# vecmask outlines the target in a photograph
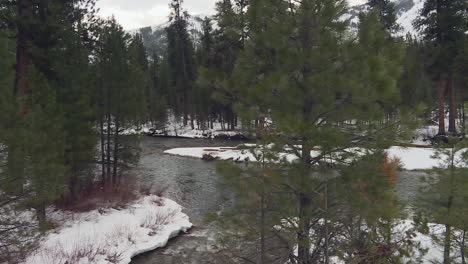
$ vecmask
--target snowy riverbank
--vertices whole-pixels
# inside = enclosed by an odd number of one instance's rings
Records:
[[[61,226],[48,232],[41,241],[38,249],[27,258],[25,264],[50,264],[59,263],[102,264],[107,263],[128,264],[133,256],[165,246],[170,238],[177,236],[181,232],[187,232],[192,226],[187,215],[182,212],[182,207],[174,201],[153,195],[148,195],[123,208],[100,209],[84,213],[73,213],[56,212],[50,217],[61,222]]]
[[[175,148],[164,151],[165,154],[188,157],[198,158],[211,157],[217,160],[232,160],[237,162],[250,161],[255,161],[255,157],[252,153],[252,150],[241,147],[234,148],[228,147],[198,147],[194,148]],[[435,153],[434,148],[422,148],[410,147],[406,148],[402,147],[392,147],[387,150],[388,155],[393,158],[400,158],[403,169],[408,170],[424,170],[439,166],[439,160],[432,158]],[[284,154],[288,160],[294,160],[296,157],[292,154]],[[314,156],[314,152],[310,153]]]
[[[235,130],[228,130],[223,127],[220,122],[213,122],[213,128],[198,128],[192,129],[191,124],[184,125],[181,121],[171,117],[165,124],[161,125],[153,125],[149,123],[142,125],[142,126],[125,129],[121,134],[128,135],[135,135],[142,134],[151,136],[168,137],[188,138],[201,139],[213,139],[217,138],[224,139],[246,139],[246,136],[240,128]]]

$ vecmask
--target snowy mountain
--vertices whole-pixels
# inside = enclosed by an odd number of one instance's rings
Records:
[[[141,29],[132,31],[131,33],[139,33],[142,35],[143,41],[148,50],[150,54],[154,52],[158,54],[162,55],[166,49],[167,45],[167,39],[165,30],[169,24],[168,22],[162,24],[154,26],[150,26],[142,28]],[[201,29],[202,21],[205,16],[191,16],[189,22],[189,32],[195,42],[199,42],[198,41],[201,35]]]
[[[412,24],[413,20],[417,17],[420,10],[423,6],[425,0],[393,0],[396,10],[398,18],[397,22],[401,25],[402,29],[397,35],[405,36],[408,32],[414,35],[418,35]],[[138,32],[142,35],[144,42],[150,53],[155,52],[162,55],[167,46],[167,41],[165,33],[165,28],[168,26],[169,22],[167,22],[159,25],[145,27],[138,30],[134,30],[132,33]],[[356,30],[359,21],[358,18],[359,13],[368,11],[368,8],[365,4],[350,6],[349,12],[341,19],[349,19],[351,30]],[[189,25],[189,31],[195,43],[197,43],[201,35],[201,27],[202,21],[205,16],[195,15],[190,18]]]
[[[408,33],[414,35],[418,35],[416,30],[412,24],[417,17],[424,4],[424,0],[393,0],[398,18],[397,22],[402,28],[398,35],[404,36]],[[368,6],[362,4],[351,7],[349,13],[343,19],[350,19],[350,25],[352,29],[356,29],[359,21],[358,18],[359,13],[364,12],[368,10]]]

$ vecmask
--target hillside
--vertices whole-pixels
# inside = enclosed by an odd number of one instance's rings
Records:
[[[402,28],[398,35],[404,36],[408,33],[414,35],[418,35],[411,22],[418,16],[418,12],[422,7],[424,0],[394,0],[398,18],[398,22]],[[165,34],[165,29],[168,25],[168,22],[158,25],[141,28],[139,31],[143,38],[145,45],[150,53],[156,52],[158,54],[162,55],[167,46],[167,42]],[[205,16],[199,15],[195,15],[190,18],[189,30],[196,44],[201,34],[201,25],[202,21]],[[343,17],[343,19],[349,19],[352,31],[354,29],[358,26],[358,14],[367,10],[367,6],[363,4],[360,5],[352,6],[348,14]],[[136,30],[131,33],[139,32]]]

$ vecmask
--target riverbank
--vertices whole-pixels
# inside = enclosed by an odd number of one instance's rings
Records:
[[[133,202],[121,207],[102,208],[82,213],[75,213],[63,211],[50,212],[49,217],[60,226],[47,232],[41,241],[37,249],[26,259],[25,264],[83,263],[90,264],[110,263],[121,264],[130,263],[131,258],[139,254],[165,246],[169,240],[182,232],[187,232],[192,226],[188,216],[182,212],[182,206],[171,200],[154,195],[148,195],[139,198]]]
[[[221,122],[214,122],[212,127],[203,127],[197,126],[193,129],[190,124],[184,125],[181,120],[177,120],[173,117],[171,117],[163,124],[153,124],[149,123],[136,127],[126,129],[121,133],[124,135],[145,135],[155,137],[183,138],[198,139],[215,139],[238,140],[247,140],[248,137],[244,130],[243,132],[240,126],[233,130],[227,129]]]
[[[165,154],[176,156],[196,158],[208,160],[232,160],[238,162],[243,162],[256,161],[254,153],[258,154],[258,149],[255,148],[255,145],[250,144],[246,145],[240,145],[237,147],[202,147],[180,148],[175,148],[164,151]],[[427,170],[440,165],[439,160],[432,157],[435,155],[436,150],[432,148],[403,147],[395,146],[386,150],[386,151],[390,158],[395,158],[401,160],[402,169],[407,170]],[[289,161],[293,161],[298,158],[294,154],[282,153],[281,156]],[[312,151],[311,156],[317,155],[317,151]]]

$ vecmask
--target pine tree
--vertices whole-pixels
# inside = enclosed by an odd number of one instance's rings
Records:
[[[261,113],[271,118],[275,128],[273,134],[282,136],[275,141],[279,149],[297,157],[298,162],[291,164],[285,160],[284,169],[289,203],[279,210],[288,213],[286,218],[294,222],[293,227],[298,247],[298,256],[293,262],[304,264],[318,262],[329,263],[332,245],[330,238],[334,221],[332,198],[334,194],[332,185],[334,172],[346,168],[349,159],[358,159],[357,154],[343,150],[355,147],[366,148],[378,148],[396,136],[397,123],[385,119],[388,107],[398,102],[398,92],[396,84],[400,74],[402,54],[401,44],[388,41],[389,34],[379,22],[376,12],[361,17],[358,43],[345,38],[346,24],[338,19],[346,10],[345,1],[302,1],[299,6],[278,5],[272,1],[254,1],[250,7],[249,40],[237,63],[234,75],[235,84],[242,89],[239,108],[244,108],[244,113]],[[321,245],[312,250],[312,245]]]
[[[389,0],[368,0],[368,5],[372,8],[370,9],[374,9],[379,13],[379,17],[381,22],[387,30],[391,33],[395,33],[399,31],[400,27],[397,23],[397,19],[395,7],[395,4]]]
[[[432,105],[434,101],[432,88],[433,84],[431,79],[427,72],[425,67],[427,62],[427,48],[424,42],[414,39],[410,36],[406,41],[407,45],[402,76],[399,82],[402,103],[408,107],[412,107],[422,103],[428,106]]]
[[[99,72],[98,87],[98,93],[99,97],[95,99],[100,117],[101,149],[101,165],[102,185],[115,184],[119,184],[122,172],[127,166],[135,161],[132,149],[122,139],[122,134],[123,129],[140,124],[145,121],[143,117],[147,110],[145,102],[145,95],[148,83],[146,78],[150,75],[145,72],[148,67],[142,42],[138,35],[132,39],[114,19],[110,19],[102,28],[99,40],[100,46],[98,52],[97,68]]]
[[[8,174],[18,182],[17,189],[21,192],[27,179],[31,184],[33,195],[30,203],[36,208],[40,222],[45,223],[44,207],[58,197],[66,194],[68,185],[71,195],[76,187],[73,183],[78,175],[84,176],[92,164],[94,149],[93,114],[89,112],[89,95],[83,87],[89,86],[88,56],[91,40],[89,38],[94,19],[93,1],[43,1],[38,4],[21,0],[8,3],[18,9],[18,13],[9,13],[4,18],[12,30],[20,32],[17,40],[15,78],[13,93],[18,104],[18,109],[9,113],[14,119],[10,129],[16,134],[7,140],[9,165]],[[48,125],[47,129],[40,129],[40,124],[34,120],[56,121],[57,124],[43,123]],[[40,156],[36,150],[50,145],[49,153]],[[30,139],[28,131],[40,131],[34,140]],[[42,195],[49,188],[50,194]],[[37,89],[33,92],[29,87]]]
[[[453,68],[454,58],[457,57],[457,44],[462,40],[465,33],[468,29],[468,22],[466,18],[467,2],[462,0],[449,1],[445,0],[428,0],[421,11],[420,16],[415,22],[416,27],[421,31],[425,40],[429,42],[433,45],[432,58],[433,62],[429,66],[438,82],[438,105],[439,135],[445,136],[445,94],[448,93],[449,101],[449,133],[456,133],[455,121],[456,117],[455,93],[453,85]]]
[[[419,199],[420,209],[427,225],[427,222],[436,223],[444,226],[444,230],[430,229],[426,226],[425,229],[437,243],[443,245],[443,263],[446,264],[455,262],[454,256],[459,255],[453,251],[457,250],[462,261],[461,263],[466,263],[466,250],[468,246],[466,243],[466,234],[468,226],[468,198],[466,192],[468,181],[466,178],[466,142],[459,142],[446,148],[439,148],[436,153],[435,158],[441,161],[441,166],[433,170],[432,175],[427,178]]]
[[[188,24],[189,14],[182,8],[183,0],[173,0],[170,5],[171,10],[170,21],[171,23],[166,30],[168,42],[167,58],[170,69],[170,74],[171,88],[175,90],[175,96],[172,100],[172,104],[175,108],[175,115],[182,114],[185,126],[189,120],[189,115],[192,115],[190,119],[192,128],[194,128],[193,107],[193,88],[196,77],[194,50],[188,31]]]
[[[204,77],[198,77],[195,89],[195,106],[197,117],[198,128],[207,129],[207,123],[212,123],[215,106],[211,97],[213,93],[213,85],[210,83],[204,83],[201,79]],[[199,73],[203,74],[205,70],[206,70],[213,66],[213,62],[214,42],[212,22],[210,18],[206,17],[202,23],[202,29],[201,42],[197,50],[197,64],[199,68]]]

